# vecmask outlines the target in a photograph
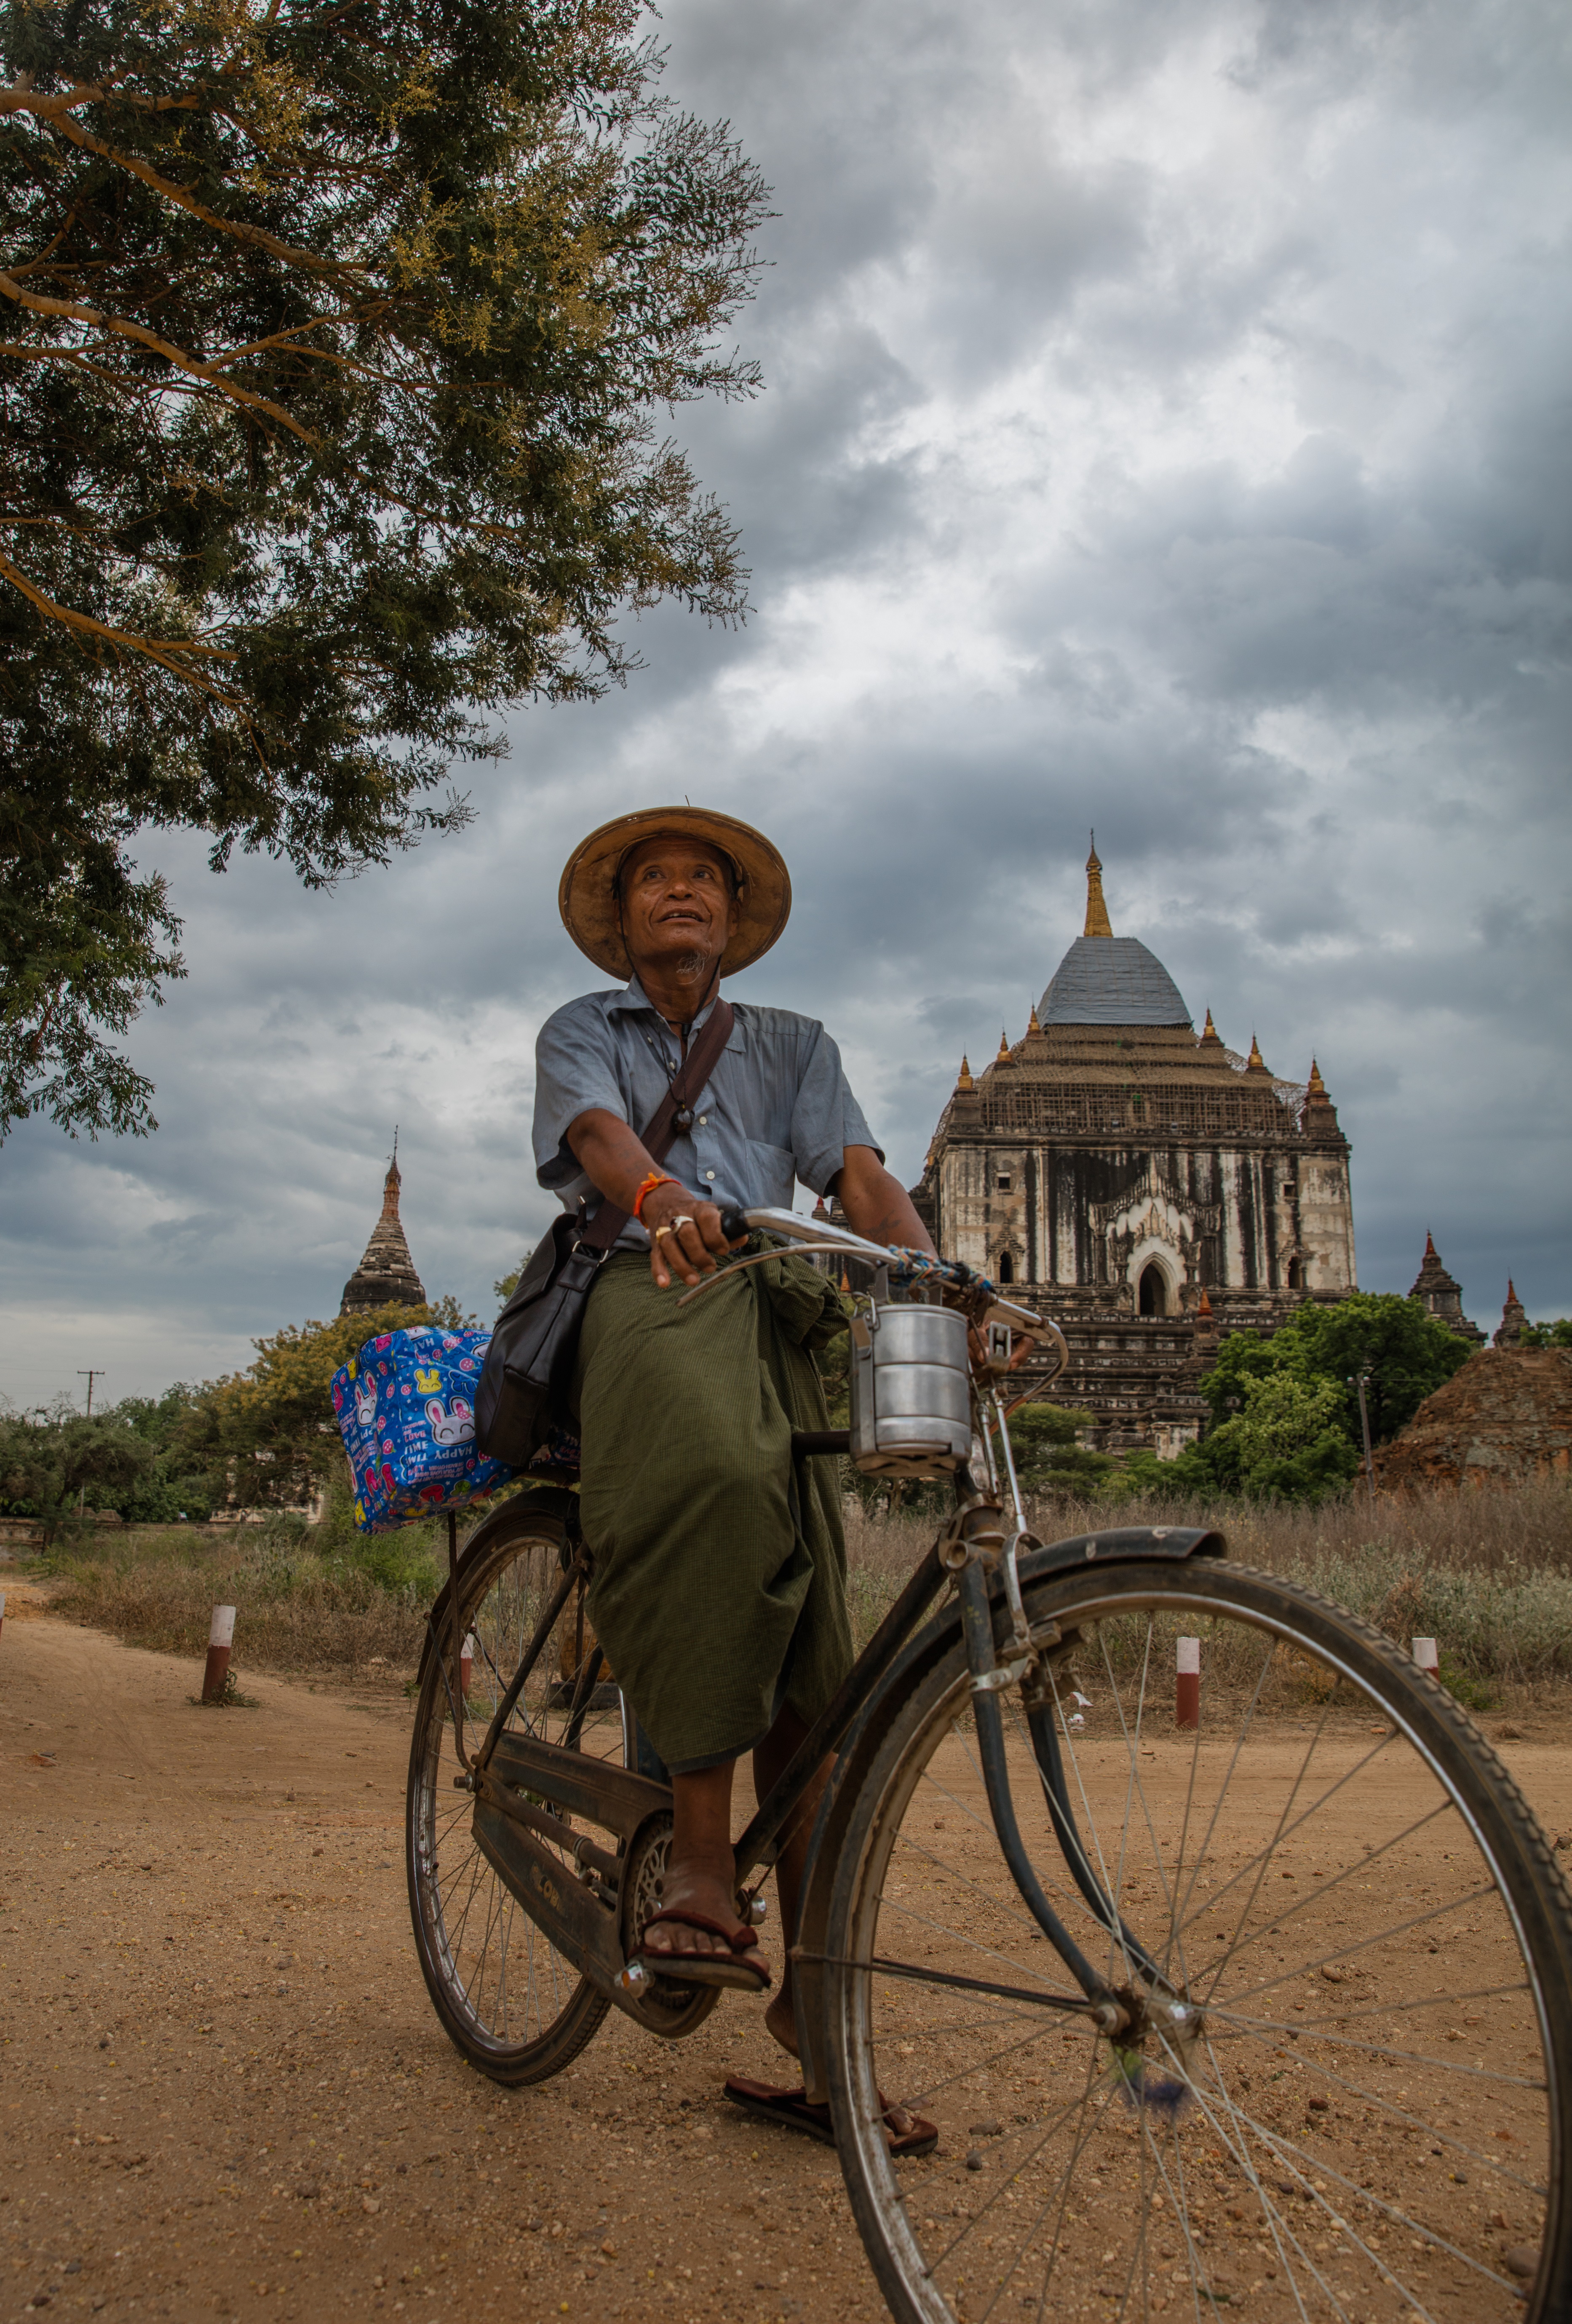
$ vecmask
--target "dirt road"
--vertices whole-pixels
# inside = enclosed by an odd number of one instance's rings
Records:
[[[727,2071],[784,2080],[755,2003],[729,1998],[693,2038],[663,2050],[614,2015],[572,2070],[539,2089],[503,2093],[464,2068],[437,2027],[412,1953],[399,1847],[409,1709],[399,1690],[345,1692],[239,1674],[256,1709],[207,1712],[192,1704],[200,1670],[51,1619],[13,1582],[0,1653],[0,2220],[5,2246],[6,2311],[192,2317],[622,2317],[841,2319],[882,2314],[828,2151],[738,2115],[720,2095]],[[1550,1828],[1572,1826],[1572,1748],[1549,1730],[1503,1749]]]
[[[729,1998],[695,2036],[663,2049],[614,2016],[569,2071],[537,2090],[502,2092],[464,2066],[437,2026],[412,1952],[400,1849],[409,1708],[400,1694],[345,1693],[240,1674],[258,1709],[206,1711],[192,1705],[200,1670],[26,1611],[26,1591],[11,1582],[0,1658],[0,2236],[5,2246],[5,2309],[181,2318],[361,2316],[872,2317],[880,2313],[829,2151],[742,2116],[719,2095],[728,2071],[782,2080],[756,2004]]]

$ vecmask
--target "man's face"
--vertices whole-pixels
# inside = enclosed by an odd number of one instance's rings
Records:
[[[719,853],[699,842],[655,838],[639,844],[624,861],[620,880],[623,934],[636,970],[643,964],[670,969],[685,963],[711,965],[722,954],[737,923],[727,866]]]

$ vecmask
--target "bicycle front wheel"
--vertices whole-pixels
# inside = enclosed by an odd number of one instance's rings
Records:
[[[1120,1995],[1129,2023],[1102,2034],[1005,1867],[985,1792],[969,1674],[960,1640],[912,1683],[850,1803],[826,1931],[827,2057],[838,2142],[854,2211],[886,2299],[902,2324],[1000,2316],[1212,2317],[1224,2307],[1264,2320],[1563,2324],[1572,2312],[1567,2109],[1572,2081],[1572,1910],[1535,1819],[1499,1763],[1453,1700],[1377,1632],[1310,1592],[1247,1569],[1197,1560],[1078,1572],[1027,1588],[1033,1627],[1059,1626],[1034,1732],[1018,1690],[1005,1698],[1006,1751],[1016,1811],[1041,1887],[1078,1945]],[[942,2136],[930,2161],[894,2161],[882,2116],[890,2102],[933,2120]],[[1175,1726],[1175,1644],[1200,1640],[1202,1724]],[[1054,1787],[1075,1827],[1049,1810]]]

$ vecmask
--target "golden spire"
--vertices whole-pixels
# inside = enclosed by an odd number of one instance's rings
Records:
[[[963,1053],[957,1085],[958,1090],[970,1091],[975,1087],[967,1056]]]
[[[1206,1012],[1205,1025],[1200,1038],[1202,1042],[1221,1047],[1220,1038],[1217,1032],[1209,1007]]]
[[[1087,861],[1088,893],[1085,924],[1083,933],[1086,937],[1112,938],[1112,931],[1103,894],[1101,881],[1102,867],[1095,848],[1095,831],[1091,835],[1091,851]]]
[[[1264,1073],[1268,1072],[1259,1047],[1257,1038],[1253,1030],[1251,1049],[1247,1062],[1247,1069]]]
[[[1325,1102],[1327,1094],[1317,1060],[1312,1056],[1312,1065],[1307,1093],[1312,1102]]]
[[[1034,1002],[1030,1009],[1028,1028],[1028,1035],[1041,1035],[1042,1028],[1036,1006]]]
[[[1001,1027],[1001,1041],[995,1063],[1008,1061],[1011,1055],[1007,1034]]]

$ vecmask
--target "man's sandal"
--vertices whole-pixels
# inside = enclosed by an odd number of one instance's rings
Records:
[[[835,2144],[830,2106],[809,2101],[804,2086],[789,2089],[736,2077],[726,2080],[723,2094],[748,2112],[803,2132],[828,2144]],[[884,2128],[889,2153],[896,2157],[918,2157],[931,2153],[939,2142],[937,2126],[901,2107],[887,2103],[879,2092]]]
[[[734,1934],[711,1917],[676,1908],[667,1908],[652,1915],[641,1933],[634,1961],[654,1976],[668,1978],[684,1985],[712,1986],[757,1993],[769,1991],[772,1982],[770,1969],[763,1960],[748,1958],[758,1947],[757,1931],[746,1925]],[[731,1957],[675,1950],[659,1951],[643,1950],[643,1938],[648,1928],[663,1923],[689,1928],[722,1939],[730,1948]]]

